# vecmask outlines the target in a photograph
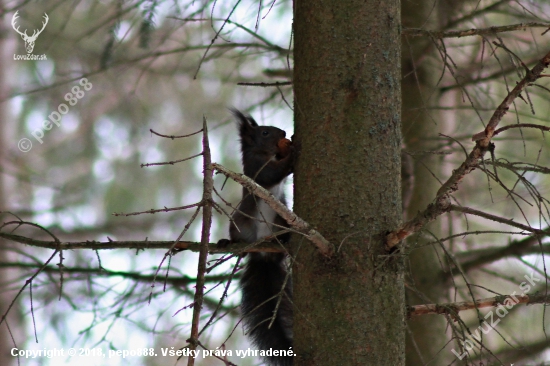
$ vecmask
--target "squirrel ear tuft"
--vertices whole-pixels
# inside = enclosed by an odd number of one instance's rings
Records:
[[[239,124],[239,126],[241,130],[245,129],[245,130],[249,127],[258,127],[257,123],[250,115],[246,115],[237,109],[233,108],[229,108],[230,111],[237,120]]]

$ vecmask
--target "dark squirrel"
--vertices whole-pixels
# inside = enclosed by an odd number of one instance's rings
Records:
[[[292,327],[293,323],[292,296],[292,286],[290,278],[284,283],[287,276],[284,253],[250,253],[240,281],[242,296],[241,309],[245,328],[254,345],[261,350],[282,350],[289,351],[293,338]],[[231,110],[238,122],[244,174],[269,191],[286,205],[283,188],[285,178],[292,173],[297,153],[295,148],[286,138],[286,133],[281,129],[270,126],[259,126],[251,116],[246,115],[235,109]],[[261,199],[251,194],[247,189],[243,187],[243,198],[237,209],[233,214],[230,226],[230,240],[223,239],[218,242],[218,246],[224,247],[233,242],[253,243],[264,237],[272,237],[274,233],[288,227],[287,223]],[[293,356],[270,356],[264,358],[267,365],[275,366],[289,366],[293,364]],[[273,324],[269,328],[283,285],[284,291]],[[290,233],[276,235],[276,239],[283,243],[290,241]]]

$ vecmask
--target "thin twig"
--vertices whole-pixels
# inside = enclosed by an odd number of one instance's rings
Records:
[[[151,129],[150,128],[150,132],[158,136],[172,139],[181,138],[185,138],[202,132],[203,131],[202,129],[192,133],[185,135],[164,135],[157,132]]]
[[[152,209],[145,211],[138,212],[124,213],[114,213],[111,215],[116,216],[132,216],[144,214],[152,214],[160,212],[168,212],[182,210],[195,207],[199,207],[200,206],[200,202],[198,203],[192,204],[190,205],[177,207],[169,208],[165,207],[162,209]]]
[[[504,305],[508,306],[515,305],[520,303],[525,304],[550,304],[550,295],[539,294],[527,295],[516,295],[514,293],[510,295],[502,295],[490,298],[479,299],[475,301],[470,301],[441,304],[431,304],[408,306],[407,309],[407,314],[409,318],[429,314],[448,314],[455,318],[460,311],[490,307],[497,307],[500,305]]]
[[[504,126],[494,131],[493,137],[494,136],[495,136],[502,132],[506,131],[506,130],[514,128],[533,128],[538,129],[542,131],[550,132],[550,127],[535,124],[523,123],[518,123],[516,124]]]
[[[190,157],[178,160],[166,162],[152,163],[148,163],[140,164],[140,167],[158,166],[165,165],[173,165],[177,163],[182,162],[193,159],[193,158],[198,157],[203,155],[203,153],[198,153],[198,154],[191,156]]]
[[[270,83],[260,82],[253,83],[255,82],[241,82],[237,83],[237,85],[244,86],[250,86],[269,87],[274,87],[292,85],[291,81],[287,82],[274,82]]]
[[[32,281],[41,273],[43,269],[47,267],[48,265],[58,253],[58,250],[55,250],[53,253],[45,263],[28,279],[26,281],[19,291],[15,296],[5,312],[2,316],[0,320],[0,326],[6,319],[7,315],[14,305],[17,299],[28,285],[32,284]]]
[[[420,29],[404,28],[401,35],[413,37],[427,36],[439,39],[446,38],[457,38],[469,36],[477,36],[488,35],[519,30],[524,30],[528,28],[550,28],[550,23],[528,22],[530,23],[522,23],[503,26],[485,28],[451,31],[435,31]]]

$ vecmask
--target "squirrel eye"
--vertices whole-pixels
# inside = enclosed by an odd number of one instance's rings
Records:
[[[265,130],[263,131],[262,132],[262,136],[268,136],[269,135],[269,131]]]

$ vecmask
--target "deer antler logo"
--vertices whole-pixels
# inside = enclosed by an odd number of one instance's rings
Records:
[[[38,31],[34,29],[32,36],[27,36],[27,29],[23,32],[19,31],[19,25],[16,29],[16,19],[19,18],[17,10],[12,19],[12,26],[15,31],[20,34],[25,43],[25,47],[28,54],[32,53],[37,38],[45,28],[47,24],[49,19],[46,13],[44,15],[44,20],[45,20],[42,24],[42,29]]]

